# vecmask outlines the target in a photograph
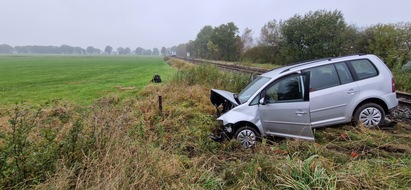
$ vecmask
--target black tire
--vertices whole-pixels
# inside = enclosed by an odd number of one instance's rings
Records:
[[[361,125],[362,125],[368,128],[377,126],[383,124],[385,121],[385,112],[383,108],[379,105],[374,103],[366,103],[357,108],[354,114],[354,124]]]
[[[234,136],[241,144],[244,148],[250,148],[254,146],[259,140],[260,139],[260,135],[253,127],[245,126],[240,128],[236,131],[236,132]]]

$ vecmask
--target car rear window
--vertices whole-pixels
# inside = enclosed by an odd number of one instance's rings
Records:
[[[349,70],[345,63],[336,63],[335,66],[339,77],[341,82],[341,84],[344,84],[348,83],[353,82],[353,79]]]
[[[378,72],[374,65],[368,60],[366,59],[361,59],[363,60],[358,60],[350,61],[351,64],[354,71],[356,75],[359,80],[368,78],[373,77],[378,75]]]

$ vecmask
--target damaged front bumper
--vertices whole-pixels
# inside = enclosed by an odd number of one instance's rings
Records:
[[[221,121],[221,123],[218,129],[215,134],[210,134],[210,138],[215,141],[220,142],[226,139],[231,139],[233,135],[233,128],[232,124],[223,125]]]
[[[238,105],[238,104],[235,100],[234,95],[233,93],[221,90],[212,89],[211,92],[210,96],[210,100],[215,107],[216,109],[216,116],[218,117],[227,112]],[[224,125],[222,120],[218,121],[220,122],[218,127],[215,131],[214,133],[210,134],[210,138],[215,141],[220,142],[224,140],[224,139],[228,139],[232,137],[233,135],[233,129],[231,124]]]

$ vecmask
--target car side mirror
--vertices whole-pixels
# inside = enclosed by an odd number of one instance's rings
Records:
[[[266,103],[265,102],[265,98],[264,97],[260,99],[259,104],[261,105],[265,105]]]

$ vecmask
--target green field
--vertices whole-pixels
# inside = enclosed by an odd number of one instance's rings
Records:
[[[0,59],[0,104],[4,106],[11,105],[21,101],[26,101],[29,103],[40,104],[48,100],[57,99],[63,99],[77,104],[88,105],[92,103],[95,99],[108,95],[117,95],[121,97],[133,96],[146,85],[151,82],[150,81],[155,73],[161,75],[163,81],[169,80],[175,70],[168,65],[159,57],[121,56],[37,56],[26,55],[24,56],[11,55],[2,55]]]

